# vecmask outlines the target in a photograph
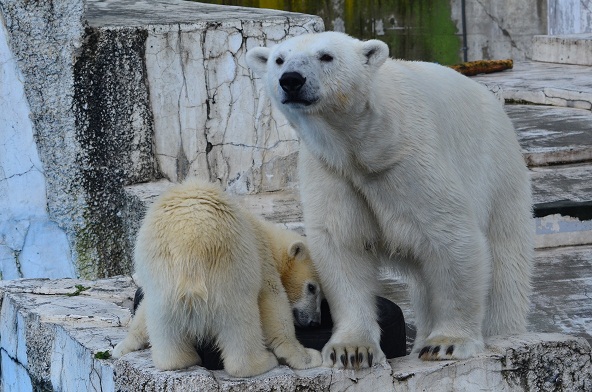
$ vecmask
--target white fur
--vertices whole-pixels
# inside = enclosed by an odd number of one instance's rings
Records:
[[[341,33],[329,32],[292,38],[272,48],[254,48],[247,53],[247,62],[264,83],[273,103],[280,109],[301,137],[300,184],[308,240],[336,326],[330,342],[322,349],[325,366],[367,366],[370,353],[374,362],[385,360],[379,346],[380,332],[373,303],[378,290],[377,268],[382,265],[400,268],[410,279],[410,289],[417,322],[417,335],[413,351],[425,359],[468,358],[484,348],[483,336],[524,332],[529,301],[533,248],[532,243],[531,196],[529,178],[511,122],[494,96],[484,87],[450,69],[435,64],[389,60],[387,45],[375,40],[363,42]],[[306,82],[291,96],[279,84],[289,72],[298,72]],[[353,351],[364,356],[351,361]]]
[[[149,208],[138,234],[134,257],[136,274],[145,294],[130,325],[127,337],[114,348],[113,356],[117,358],[129,352],[144,348],[150,340],[153,362],[157,368],[165,370],[179,369],[202,363],[195,349],[196,341],[209,338],[215,339],[221,351],[225,369],[230,375],[243,377],[256,375],[269,370],[278,364],[278,359],[295,368],[301,369],[319,366],[322,358],[318,351],[305,348],[296,340],[291,302],[297,310],[301,323],[319,319],[321,290],[307,249],[299,235],[257,219],[232,200],[215,185],[193,180],[176,186],[163,195]],[[315,295],[302,295],[311,284],[315,286]]]

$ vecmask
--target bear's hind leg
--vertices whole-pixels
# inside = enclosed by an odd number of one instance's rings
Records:
[[[190,332],[189,314],[182,315],[177,309],[177,314],[172,314],[162,307],[154,306],[149,306],[147,310],[147,328],[152,348],[151,347],[152,358],[155,366],[161,370],[170,370],[183,369],[195,365],[201,365],[202,361],[197,352],[195,347],[196,341],[196,332]],[[145,297],[143,303],[149,299]]]
[[[427,313],[423,316],[425,325],[420,328],[422,335],[425,327],[427,335],[424,341],[414,345],[414,351],[421,359],[430,360],[463,359],[471,357],[483,350],[484,346],[481,329],[484,315],[486,297],[490,280],[490,254],[485,237],[477,231],[468,226],[463,230],[462,226],[457,228],[458,236],[454,243],[444,246],[435,242],[426,247],[431,258],[424,255],[420,273],[423,289],[427,295]],[[425,308],[417,311],[425,312]]]
[[[217,341],[223,360],[224,368],[229,375],[237,377],[250,377],[264,373],[279,365],[276,357],[265,347],[256,298],[247,300],[243,300],[228,304],[225,310],[226,316],[217,327],[218,331]]]

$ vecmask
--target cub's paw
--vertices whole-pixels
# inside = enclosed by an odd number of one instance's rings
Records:
[[[373,344],[332,344],[328,343],[323,349],[322,355],[323,357],[323,366],[328,367],[333,367],[341,369],[356,369],[367,368],[377,364],[386,362],[386,357],[380,348]]]
[[[229,358],[231,357],[224,358],[224,370],[230,375],[236,377],[252,377],[266,372],[272,369],[278,365],[278,362],[275,356],[269,351],[265,351],[259,354],[246,358]]]
[[[132,348],[127,347],[124,340],[116,345],[112,352],[112,357],[115,358],[120,358],[124,355],[134,350],[130,349]]]
[[[280,358],[280,363],[283,363],[293,368],[298,369],[306,369],[311,368],[318,367],[322,365],[322,357],[320,352],[316,350],[302,347],[302,348],[289,355],[284,358]]]
[[[129,339],[125,339],[116,345],[112,353],[112,358],[120,358],[124,355],[130,352],[137,351],[148,347],[148,344],[143,344],[139,342],[129,341]]]
[[[484,350],[484,343],[480,340],[465,338],[456,338],[440,336],[435,336],[437,337],[427,339],[421,346],[413,350],[418,353],[418,357],[423,360],[440,360],[463,359],[469,358]]]
[[[155,366],[161,370],[175,370],[187,368],[196,365],[201,365],[202,363],[201,357],[193,350],[187,350],[171,351],[164,353],[155,352],[154,347],[152,350],[152,358]]]

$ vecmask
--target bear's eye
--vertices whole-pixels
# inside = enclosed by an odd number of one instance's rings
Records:
[[[276,58],[275,62],[277,63],[275,64],[281,65],[285,62],[284,61],[281,57],[277,57],[279,58]]]
[[[307,287],[310,294],[315,294],[316,292],[316,286],[312,284],[308,284],[308,287]]]
[[[328,54],[324,54],[320,56],[320,61],[325,62],[329,62],[333,61],[333,56],[332,56]]]

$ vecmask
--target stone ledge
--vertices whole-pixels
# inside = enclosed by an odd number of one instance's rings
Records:
[[[580,34],[558,35],[538,35],[533,37],[532,59],[536,61],[555,63],[583,65],[592,66],[592,33],[584,33]]]
[[[260,390],[305,391],[369,391],[390,391],[394,389],[406,391],[431,391],[472,390],[476,387],[497,391],[554,390],[559,387],[565,390],[590,390],[592,386],[591,347],[584,338],[552,333],[531,333],[508,338],[493,338],[488,342],[487,351],[467,361],[424,362],[409,356],[392,360],[386,365],[355,372],[320,368],[297,372],[282,365],[261,376],[245,379],[229,377],[224,371],[211,371],[198,367],[163,373],[153,367],[148,350],[131,353],[119,360],[95,358],[97,353],[109,350],[125,335],[135,286],[129,278],[120,277],[97,281],[36,279],[0,282],[2,304],[0,325],[3,387],[5,391],[38,389],[67,391],[100,390],[136,391],[140,384],[145,391],[190,391],[197,390],[234,391]]]
[[[592,68],[588,66],[537,62],[531,61],[514,62],[514,68],[503,72],[474,76],[473,79],[483,84],[497,96],[508,102],[513,102],[576,108],[592,110]]]
[[[151,363],[149,350],[129,354],[115,363],[116,374],[125,374],[125,383],[119,377],[115,384],[122,391],[133,391],[133,385],[143,385],[144,391],[193,391],[202,390],[237,391],[255,390],[262,391],[390,391],[394,390],[411,391],[472,391],[477,386],[483,390],[535,390],[539,391],[553,390],[560,385],[567,390],[592,388],[590,357],[590,347],[584,339],[555,334],[527,334],[506,339],[496,338],[489,342],[487,351],[472,359],[461,361],[426,362],[410,356],[390,360],[388,364],[358,371],[333,370],[322,368],[298,371],[282,366],[260,376],[247,379],[230,378],[224,371],[208,371],[198,367],[176,372],[160,372]]]

